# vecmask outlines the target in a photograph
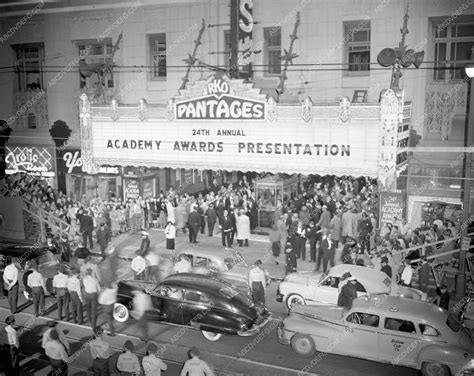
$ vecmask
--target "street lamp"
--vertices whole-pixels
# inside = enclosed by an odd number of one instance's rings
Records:
[[[461,246],[460,252],[459,267],[456,283],[456,298],[462,298],[465,292],[466,266],[466,254],[469,250],[469,247],[466,247],[470,242],[463,243],[462,239],[468,234],[470,221],[471,197],[472,156],[471,152],[466,149],[474,143],[473,131],[474,125],[474,86],[472,83],[474,75],[474,64],[470,63],[465,66],[465,73],[469,78],[467,96],[467,114],[465,134],[465,138],[466,156],[464,160],[463,202],[463,220],[461,244],[466,244],[466,246]],[[474,60],[474,46],[471,52],[471,60]]]

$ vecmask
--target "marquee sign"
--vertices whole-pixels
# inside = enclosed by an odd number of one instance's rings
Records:
[[[81,155],[81,151],[78,149],[72,149],[64,152],[62,156],[62,160],[58,160],[58,170],[63,170],[65,173],[70,174],[74,173],[77,174],[81,174],[85,173],[82,167],[83,165]],[[111,174],[118,175],[120,172],[119,167],[113,166],[99,166],[98,172],[101,174]]]
[[[19,172],[26,172],[35,175],[40,175],[49,177],[54,176],[54,162],[52,149],[44,147],[16,146],[6,146],[6,156],[5,160],[6,164],[6,173],[11,174]]]
[[[183,101],[179,101],[175,103],[175,118],[178,120],[230,120],[234,119],[247,120],[265,120],[266,103],[262,101],[236,96],[233,90],[231,81],[227,76],[220,74],[216,74],[207,81],[204,91],[203,96]]]

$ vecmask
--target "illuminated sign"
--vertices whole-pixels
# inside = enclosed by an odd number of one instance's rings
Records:
[[[64,165],[64,169],[58,162],[58,170],[64,170],[67,174],[76,173],[84,173],[82,166],[81,152],[78,149],[64,152],[62,159]],[[115,175],[119,174],[119,167],[111,166],[99,166],[99,174],[115,174]]]
[[[234,96],[230,81],[221,75],[215,75],[209,79],[203,96],[198,98],[176,102],[175,107],[176,119],[181,120],[208,120],[212,119],[221,120],[265,120],[265,102]]]
[[[6,156],[5,160],[6,164],[6,173],[11,174],[19,172],[27,172],[34,175],[54,176],[54,170],[52,153],[51,149],[44,147],[16,146],[6,146]]]

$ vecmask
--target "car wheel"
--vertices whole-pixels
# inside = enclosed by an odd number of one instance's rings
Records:
[[[125,305],[119,303],[115,303],[114,306],[113,313],[113,317],[116,321],[120,322],[124,322],[128,320],[129,318],[129,311]]]
[[[308,356],[312,355],[316,350],[315,345],[313,340],[309,335],[299,334],[295,334],[291,339],[291,346],[293,350],[297,353],[301,355]]]
[[[450,371],[448,367],[444,365],[438,363],[428,362],[424,362],[422,366],[422,371],[421,369],[422,376],[450,376]]]
[[[202,330],[201,332],[204,337],[208,340],[213,342],[217,341],[221,338],[223,334],[221,333],[210,332],[208,331]]]
[[[295,294],[290,294],[286,300],[286,302],[288,309],[291,309],[293,305],[297,304],[300,305],[304,305],[306,304],[304,299],[301,295]]]

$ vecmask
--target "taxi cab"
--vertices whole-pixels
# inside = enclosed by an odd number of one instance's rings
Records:
[[[290,315],[278,327],[278,339],[280,343],[290,345],[296,353],[309,356],[317,351],[366,359],[396,365],[409,367],[421,370],[423,376],[446,375],[461,375],[474,371],[474,344],[466,328],[449,312],[428,302],[386,295],[371,298],[365,297],[355,299],[350,310],[342,307],[322,305],[316,306],[296,306],[290,311]]]

